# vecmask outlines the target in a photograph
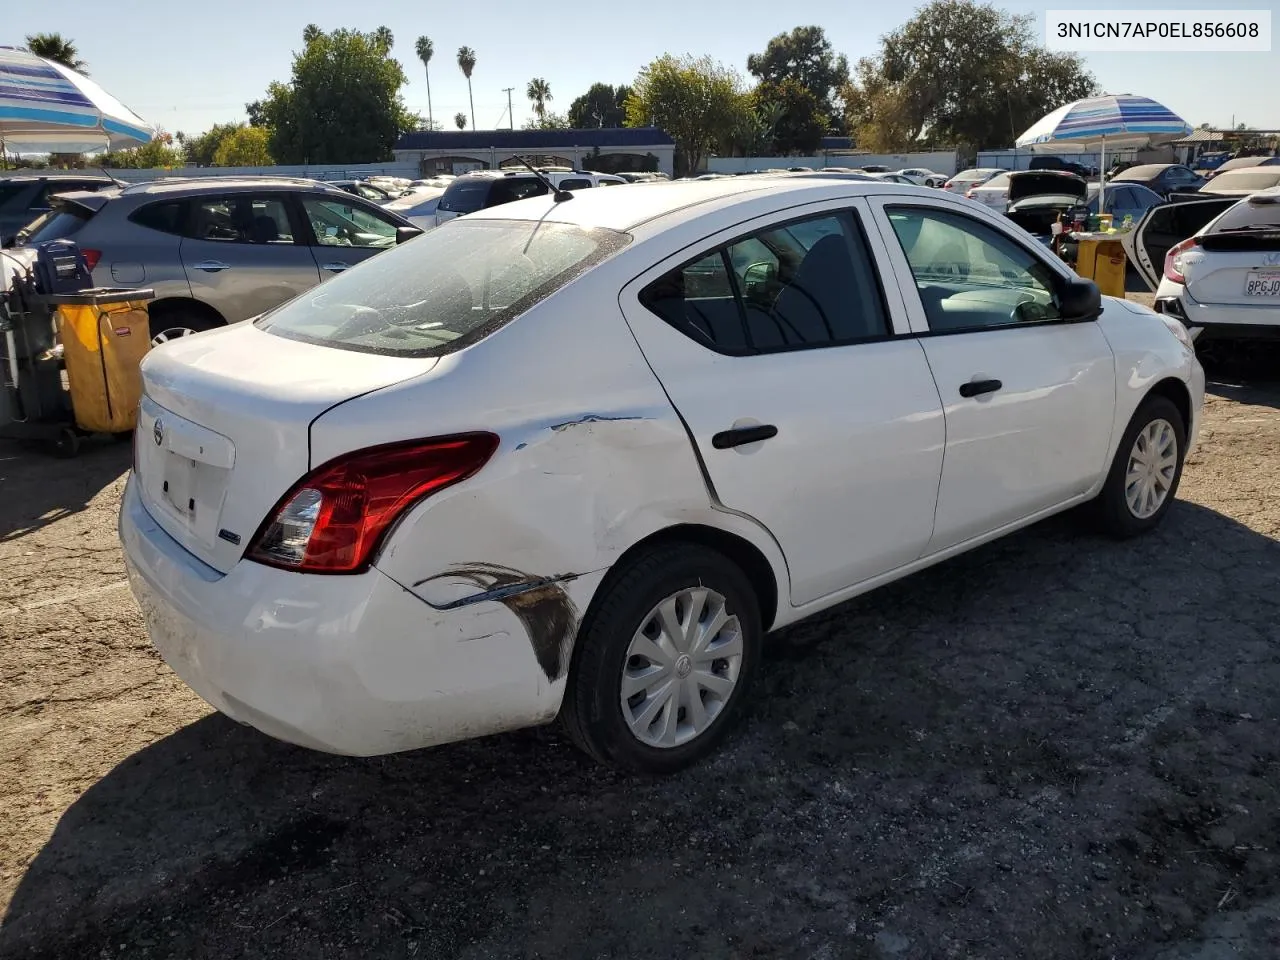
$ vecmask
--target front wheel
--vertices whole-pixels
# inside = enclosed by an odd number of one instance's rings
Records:
[[[1129,538],[1153,529],[1161,522],[1173,503],[1181,476],[1186,443],[1186,426],[1176,405],[1165,396],[1150,396],[1139,406],[1123,435],[1105,484],[1096,502],[1104,531],[1119,538]]]
[[[654,774],[671,773],[690,765],[713,751],[742,712],[760,656],[763,632],[757,598],[747,577],[736,564],[717,552],[692,543],[662,546],[640,556],[607,582],[583,625],[561,717],[573,740],[597,760],[629,771]]]

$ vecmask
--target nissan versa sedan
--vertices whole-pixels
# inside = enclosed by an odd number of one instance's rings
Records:
[[[1138,305],[1104,297],[1003,216],[942,191],[873,181],[745,177],[542,196],[476,211],[367,261],[249,323],[179,339],[150,352],[143,365],[145,394],[119,522],[130,580],[156,647],[179,675],[218,710],[283,740],[336,754],[379,755],[561,719],[574,740],[596,759],[632,771],[673,772],[710,752],[749,706],[765,634],[1067,508],[1087,503],[1103,528],[1122,538],[1148,532],[1168,514],[1199,425],[1204,379],[1182,326]]]

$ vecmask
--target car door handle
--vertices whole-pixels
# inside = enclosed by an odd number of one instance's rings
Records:
[[[220,261],[212,260],[206,260],[194,265],[194,268],[206,272],[218,272],[223,270],[230,269],[231,265]]]
[[[985,380],[973,380],[962,384],[959,388],[960,396],[968,398],[996,392],[1002,388],[1002,382],[997,379],[987,379]]]
[[[768,424],[762,424],[746,427],[735,428],[717,433],[712,438],[712,446],[717,449],[727,449],[772,438],[779,432],[776,426]]]
[[[322,265],[322,269],[331,272],[341,272],[349,268],[350,264],[343,262],[330,262]]]

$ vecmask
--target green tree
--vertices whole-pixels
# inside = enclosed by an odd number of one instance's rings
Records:
[[[458,112],[454,116],[454,121],[456,126],[459,131],[466,130],[467,118],[466,113]]]
[[[522,129],[529,130],[556,130],[569,129],[571,125],[565,115],[552,112],[546,112],[540,117],[536,116],[522,125]]]
[[[185,166],[185,156],[181,149],[174,146],[175,137],[160,130],[152,141],[134,148],[104,153],[99,158],[99,164],[106,168],[131,169],[171,169]]]
[[[546,103],[553,99],[548,81],[542,78],[534,78],[527,84],[526,95],[533,105],[534,112],[539,121],[543,120],[546,115]]]
[[[474,102],[471,81],[477,58],[474,50],[468,46],[462,46],[457,53],[457,61],[459,68],[467,80],[471,114],[471,122],[472,130],[475,130],[475,121]]]
[[[218,166],[236,167],[247,166],[268,166],[274,164],[269,149],[270,134],[265,128],[241,125],[224,137],[216,151],[214,163]]]
[[[749,55],[747,62],[748,71],[762,83],[775,85],[791,79],[810,92],[827,118],[828,125],[839,126],[841,107],[838,101],[840,91],[849,80],[849,68],[846,56],[837,54],[820,26],[801,26],[772,38],[762,53]]]
[[[39,33],[25,36],[27,50],[39,57],[56,62],[87,76],[86,63],[79,58],[78,50],[72,41],[57,33]]]
[[[666,53],[642,68],[626,101],[627,125],[632,126],[657,126],[671,136],[677,146],[679,174],[698,170],[704,158],[715,148],[732,140],[735,131],[742,126],[744,112],[750,108],[741,77],[733,70],[708,57],[677,57]]]
[[[765,81],[759,84],[752,95],[757,115],[768,120],[773,152],[781,155],[796,154],[808,155],[816,152],[829,126],[829,119],[822,104],[812,91],[795,78],[788,77],[778,81]]]
[[[290,83],[272,82],[258,112],[258,125],[270,129],[269,152],[280,164],[389,161],[394,144],[402,132],[416,128],[421,120],[406,109],[399,90],[408,81],[400,64],[390,56],[392,37],[384,27],[369,34],[344,28],[327,33],[310,24],[304,31],[304,49],[294,56]],[[257,105],[247,105],[252,119]]]
[[[605,83],[595,83],[583,94],[573,100],[568,111],[568,120],[572,128],[612,128],[625,126],[626,118],[625,103],[632,90],[626,85],[613,86]]]
[[[1016,15],[977,0],[933,0],[900,28],[883,37],[878,55],[859,61],[856,78],[846,89],[847,119],[861,129],[860,138],[874,126],[884,126],[877,138],[896,147],[905,146],[903,135],[915,140],[924,130],[932,141],[981,149],[1009,145],[1015,137],[1043,115],[1065,103],[1094,94],[1098,87],[1077,55],[1046,52],[1037,42],[1035,15]]]
[[[240,123],[222,123],[216,124],[204,133],[194,137],[177,135],[178,141],[184,149],[186,160],[199,166],[211,166],[215,164],[215,156],[220,146],[227,137],[244,125]]]
[[[428,120],[427,129],[435,129],[433,117],[429,73],[429,64],[434,54],[434,45],[432,40],[425,35],[418,38],[415,45],[415,51],[424,68],[426,79],[428,106]]]

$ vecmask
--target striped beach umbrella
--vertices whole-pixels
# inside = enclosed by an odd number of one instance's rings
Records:
[[[36,152],[83,152],[130,147],[148,142],[155,137],[155,129],[88,78],[62,65],[13,47],[0,47],[0,141],[6,148]]]

